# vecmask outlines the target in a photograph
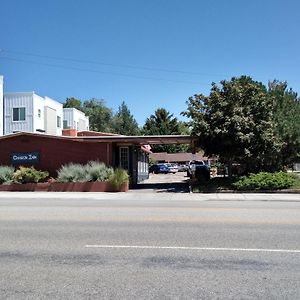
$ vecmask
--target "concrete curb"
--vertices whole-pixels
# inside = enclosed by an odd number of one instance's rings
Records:
[[[214,192],[196,192],[194,193],[205,194],[214,193],[223,194],[221,193],[228,194],[226,193],[233,194],[257,194],[255,193],[260,194],[300,194],[300,189],[287,189],[283,190],[263,190],[245,191],[227,190],[222,190]]]
[[[18,199],[22,200],[29,199],[35,199],[39,200],[48,199],[58,200],[63,199],[75,200],[79,199],[96,200],[117,200],[138,201],[142,199],[152,201],[182,201],[180,200],[189,201],[285,201],[300,202],[300,194],[282,193],[190,193],[177,193],[171,192],[153,193],[136,193],[132,192],[124,193],[115,193],[99,192],[95,193],[79,192],[74,192],[70,193],[66,192],[0,192],[0,199]]]

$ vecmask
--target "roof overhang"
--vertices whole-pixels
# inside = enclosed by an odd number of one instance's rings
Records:
[[[113,143],[124,144],[136,145],[140,146],[149,144],[150,145],[154,145],[163,144],[161,145],[170,144],[192,144],[198,140],[198,137],[186,135],[167,135],[145,136],[124,136],[120,135],[108,136],[78,136],[74,137],[68,136],[60,136],[44,134],[37,133],[21,132],[12,134],[6,135],[0,137],[0,140],[13,138],[19,136],[31,136],[41,138],[61,139],[68,140],[83,142]]]
[[[77,137],[76,139],[88,140],[103,141],[109,141],[117,143],[125,143],[137,145],[144,145],[148,144],[152,145],[163,144],[190,144],[199,139],[196,137],[191,136],[187,135],[157,135],[155,136],[105,136],[99,137],[93,136]]]

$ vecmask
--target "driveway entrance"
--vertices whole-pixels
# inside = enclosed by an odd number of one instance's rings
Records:
[[[145,192],[145,191],[149,192],[160,193],[166,192],[183,193],[189,193],[188,177],[186,176],[186,172],[179,172],[174,174],[149,174],[149,179],[147,179],[133,188],[131,191],[138,192]]]

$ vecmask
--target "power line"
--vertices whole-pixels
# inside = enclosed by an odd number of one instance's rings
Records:
[[[73,67],[33,61],[31,61],[24,59],[1,56],[1,53],[8,53],[19,55],[33,56],[32,57],[48,59],[64,61],[97,65],[126,68],[140,70],[154,71],[172,73],[176,73],[189,75],[208,76],[226,77],[230,77],[229,75],[213,73],[195,72],[171,69],[161,68],[155,68],[143,66],[120,64],[108,63],[104,62],[89,60],[85,60],[69,58],[44,55],[33,53],[17,51],[6,49],[0,49],[0,58],[21,62],[36,64],[52,67],[68,69],[72,70],[89,72],[105,74],[118,76],[129,77],[139,79],[155,80],[181,83],[192,84],[210,85],[210,83],[205,83],[189,81],[181,80],[176,80],[165,78],[160,78],[134,75],[104,71]],[[272,79],[261,78],[258,80],[267,81]],[[289,82],[299,83],[299,81],[293,80],[289,80]]]
[[[26,63],[38,65],[41,65],[49,67],[59,68],[78,71],[88,72],[118,76],[134,78],[139,79],[153,80],[160,81],[165,81],[177,83],[193,84],[202,85],[206,85],[207,83],[196,82],[190,81],[176,80],[164,78],[150,77],[133,75],[131,74],[127,74],[114,72],[110,72],[97,70],[90,69],[80,68],[69,66],[52,64],[46,63],[27,60],[9,57],[4,56],[0,56],[0,59],[4,59],[13,61]]]
[[[52,56],[42,55],[34,53],[30,53],[26,52],[16,51],[5,49],[0,49],[0,53],[2,52],[6,53],[10,53],[19,55],[23,55],[36,57],[49,59],[65,61],[81,63],[96,64],[106,66],[107,66],[136,69],[151,71],[155,71],[173,73],[177,73],[191,75],[212,76],[219,76],[226,77],[226,75],[222,74],[218,74],[199,72],[195,72],[179,70],[162,68],[157,68],[142,66],[119,64],[109,63],[91,60],[85,60],[69,58]]]

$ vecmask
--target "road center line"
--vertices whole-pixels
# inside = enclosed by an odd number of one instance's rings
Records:
[[[173,246],[154,246],[132,245],[92,245],[87,244],[89,245],[85,245],[85,248],[108,248],[123,249],[121,248],[130,249],[161,249],[182,250],[188,250],[209,251],[226,251],[247,252],[267,252],[288,253],[300,253],[300,250],[292,249],[274,249],[252,248],[226,248],[204,247],[195,247]]]

